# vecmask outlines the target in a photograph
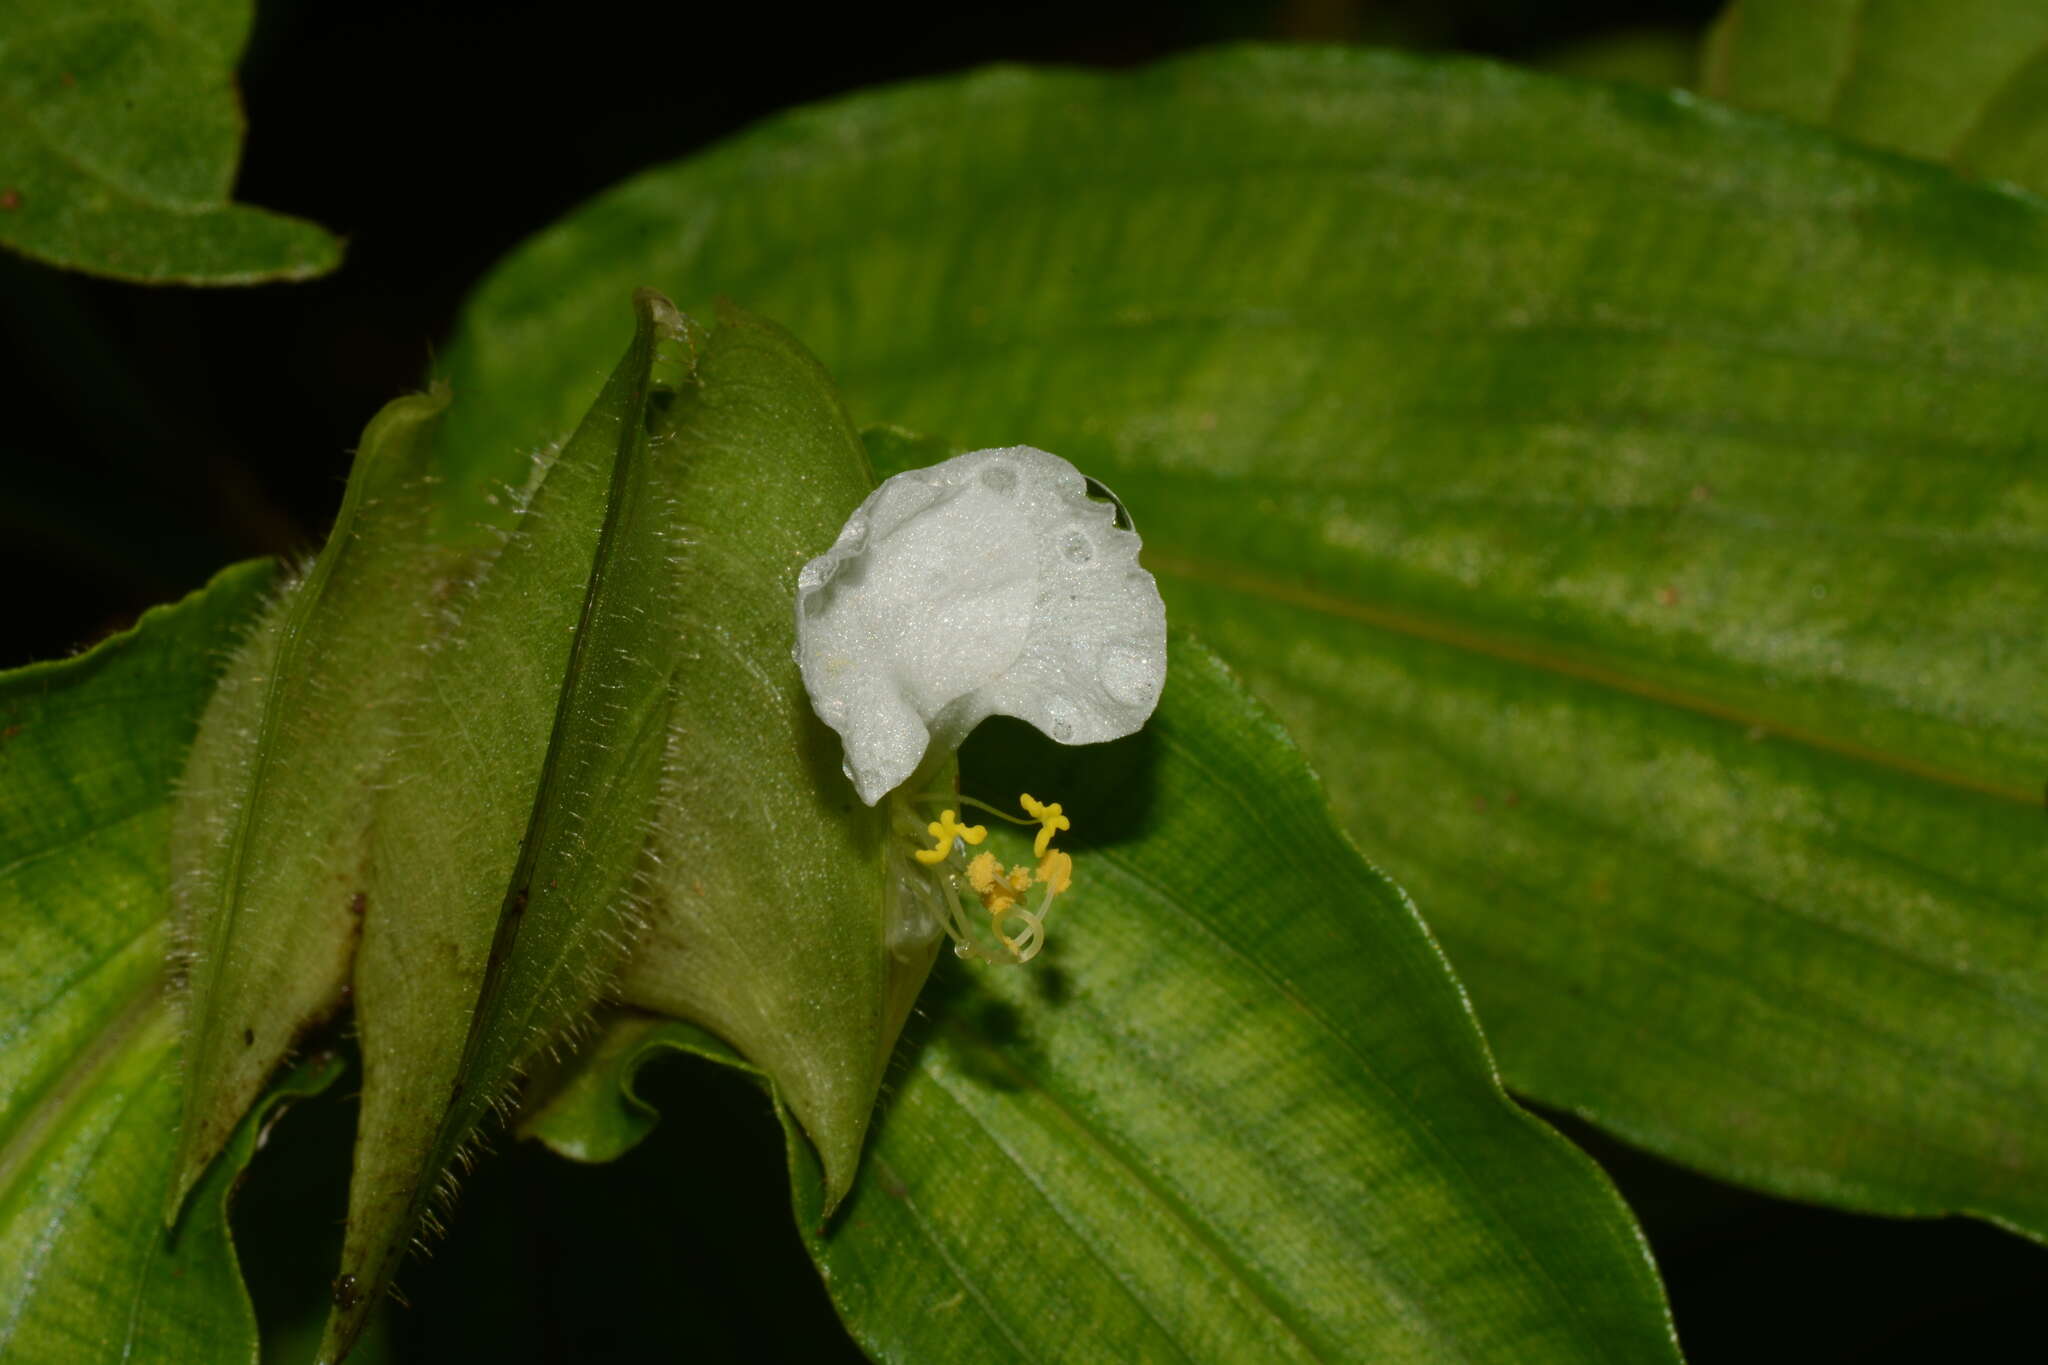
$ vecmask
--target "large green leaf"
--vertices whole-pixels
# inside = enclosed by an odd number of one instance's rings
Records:
[[[1703,59],[1702,88],[1721,99],[1830,128],[1863,141],[1946,162],[1972,174],[2009,180],[2038,192],[2048,190],[2048,7],[2031,0],[1733,0],[1714,25]]]
[[[12,0],[0,10],[0,243],[51,264],[144,283],[235,284],[310,277],[331,270],[340,259],[340,242],[312,223],[230,202],[244,124],[232,75],[253,18],[253,0]]]
[[[164,988],[168,832],[173,785],[224,653],[254,610],[271,572],[257,563],[232,569],[181,605],[152,612],[133,630],[76,659],[26,668],[0,677],[0,1358],[62,1365],[81,1360],[256,1361],[256,1325],[227,1234],[226,1201],[274,1102],[325,1087],[338,1069],[331,1056],[315,1056],[290,1073],[242,1122],[173,1234],[161,1224],[162,1193],[171,1179],[180,1093],[176,1021]]]
[[[970,446],[1032,441],[1076,460],[1132,506],[1176,618],[1198,624],[1300,734],[1351,831],[1417,896],[1474,996],[1511,1085],[1705,1169],[1796,1195],[1905,1214],[1965,1209],[2048,1233],[2047,1040],[2040,781],[2048,766],[2042,583],[2048,582],[2047,216],[2028,202],[1817,134],[1674,96],[1577,85],[1479,64],[1324,50],[1214,53],[1122,77],[1004,71],[870,95],[785,118],[697,161],[638,178],[533,242],[491,278],[469,310],[449,364],[458,381],[504,399],[457,418],[454,458],[484,463],[531,428],[560,427],[589,390],[580,367],[622,282],[648,278],[692,296],[725,290],[788,321],[840,375],[858,417],[902,421]]]
[[[1622,1206],[1590,1161],[1503,1096],[1458,988],[1405,896],[1360,858],[1331,820],[1321,790],[1283,733],[1202,646],[1180,637],[1161,709],[1143,734],[1117,744],[1064,749],[1011,722],[992,723],[961,756],[968,785],[997,800],[1023,786],[1064,797],[1074,824],[1076,887],[1056,906],[1047,952],[1027,969],[960,967],[939,974],[851,1199],[828,1223],[810,1148],[788,1127],[797,1218],[848,1327],[878,1360],[1070,1359],[1078,1341],[1100,1360],[1674,1360],[1676,1355],[1653,1270]],[[529,1131],[580,1157],[614,1156],[647,1130],[625,1086],[640,1061],[664,1045],[732,1059],[716,1042],[683,1026],[628,1018],[595,1051],[592,1069],[529,1121]],[[998,836],[1011,860],[1029,851],[1025,836]]]

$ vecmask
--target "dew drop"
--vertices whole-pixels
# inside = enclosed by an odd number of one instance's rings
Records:
[[[983,468],[979,476],[984,486],[997,493],[1008,494],[1014,490],[1017,480],[1016,472],[1008,464],[992,463]]]
[[[1099,663],[1098,678],[1105,692],[1117,703],[1131,707],[1149,707],[1156,695],[1157,681],[1154,668],[1146,658],[1135,651],[1116,647],[1106,652]]]
[[[1085,534],[1077,530],[1072,530],[1067,533],[1061,542],[1062,553],[1069,562],[1079,565],[1089,563],[1093,556],[1093,548]]]

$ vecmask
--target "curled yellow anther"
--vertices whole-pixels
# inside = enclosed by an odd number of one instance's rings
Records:
[[[934,848],[916,850],[913,855],[918,861],[928,866],[934,866],[943,861],[950,855],[956,838],[970,845],[979,845],[986,837],[986,827],[977,825],[968,826],[959,824],[954,809],[944,809],[939,819],[927,825],[928,834],[936,841]]]
[[[1033,875],[1029,869],[1021,866],[1012,870],[1005,870],[992,852],[983,852],[970,861],[965,872],[969,883],[991,915],[999,915],[1016,904],[1021,894],[1032,885]]]
[[[1044,854],[1038,869],[1038,879],[1048,892],[1047,905],[1051,898],[1066,891],[1071,883],[1073,862],[1071,856],[1062,851],[1054,850]]]
[[[1065,814],[1061,803],[1041,803],[1026,792],[1020,796],[1020,804],[1028,816],[1040,823],[1041,828],[1034,841],[1034,856],[1044,858],[1054,835],[1059,831],[1072,830],[1071,822]]]

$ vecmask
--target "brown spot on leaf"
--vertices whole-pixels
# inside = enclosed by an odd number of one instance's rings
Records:
[[[243,1036],[245,1047],[253,1046],[255,1039],[254,1029],[246,1026],[243,1032]]]
[[[335,1307],[345,1312],[357,1306],[361,1301],[363,1296],[356,1277],[351,1273],[343,1273],[334,1280],[332,1286],[332,1299]]]
[[[12,212],[17,211],[23,206],[23,196],[17,188],[10,187],[0,191],[0,211]]]
[[[1669,607],[1677,604],[1679,597],[1678,591],[1674,586],[1666,584],[1658,590],[1657,597],[1660,604]]]

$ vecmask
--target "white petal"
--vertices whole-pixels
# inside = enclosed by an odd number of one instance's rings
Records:
[[[1088,496],[1086,479],[1067,460],[1020,446],[974,452],[887,479],[853,514],[830,551],[806,564],[797,581],[797,658],[815,710],[843,738],[846,772],[870,806],[913,774],[932,743],[954,750],[976,724],[993,713],[1020,717],[1062,743],[1093,743],[1133,733],[1149,717],[1163,686],[1166,658],[1164,609],[1155,582],[1137,563],[1139,537],[1114,525],[1115,508]]]

